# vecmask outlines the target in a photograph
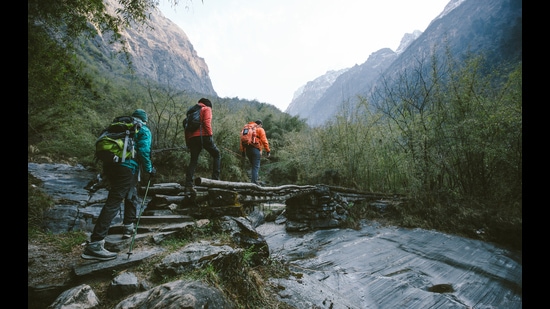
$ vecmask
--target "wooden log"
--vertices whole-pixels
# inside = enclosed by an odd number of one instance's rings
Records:
[[[266,196],[246,195],[240,195],[239,199],[241,203],[256,202],[267,202],[284,201],[291,197],[291,195],[272,195]]]
[[[302,190],[315,189],[315,186],[308,185],[304,186],[292,185],[286,185],[275,187],[263,187],[253,183],[235,182],[222,181],[218,180],[214,180],[206,178],[197,177],[195,180],[195,185],[201,186],[221,188],[229,190],[234,190],[238,191],[243,190],[261,191],[266,192],[272,191],[291,190]]]
[[[173,195],[177,195],[178,193],[183,191],[183,187],[180,184],[176,183],[157,183],[149,186],[148,195],[161,194]],[[142,186],[140,189],[140,193],[144,194],[146,190],[146,186]]]
[[[160,205],[176,203],[177,204],[181,203],[185,198],[185,196],[181,196],[161,195],[155,195],[152,199],[151,203],[155,205]]]
[[[177,183],[156,183],[152,184],[151,188],[181,188],[181,185]]]

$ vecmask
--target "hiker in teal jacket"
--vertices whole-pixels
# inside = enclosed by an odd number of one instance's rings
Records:
[[[147,117],[145,113],[142,109],[138,109],[132,115],[142,121],[142,127],[136,135],[135,140],[135,147],[136,155],[135,157],[120,164],[129,168],[134,172],[138,170],[141,166],[143,171],[149,173],[149,171],[153,170],[153,167],[151,159],[151,152],[152,136],[151,132],[146,123]],[[143,119],[133,115],[139,115],[142,113],[144,114]]]
[[[140,179],[141,172],[146,173],[145,177],[149,179],[155,175],[156,171],[151,162],[151,153],[152,135],[150,129],[146,126],[147,120],[147,114],[143,109],[138,109],[131,115],[141,121],[142,125],[134,140],[135,144],[135,156],[122,163],[115,163],[111,162],[103,164],[103,171],[110,185],[109,193],[106,201],[96,221],[93,231],[81,257],[85,259],[106,261],[117,258],[117,253],[108,251],[104,247],[105,240],[112,222],[120,210],[120,205],[124,200],[123,231],[122,239],[130,238],[135,231],[137,219],[137,210],[140,206],[140,201],[137,194],[137,185]]]

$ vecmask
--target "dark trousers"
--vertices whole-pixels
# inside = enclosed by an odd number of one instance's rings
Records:
[[[133,173],[131,169],[118,164],[104,165],[104,172],[110,184],[110,188],[107,199],[99,215],[90,238],[92,242],[103,240],[107,235],[112,221],[120,211],[121,204],[124,200],[124,207],[123,224],[127,225],[137,221],[136,213],[140,203],[140,200],[137,194],[137,190],[138,172]]]
[[[216,145],[215,145],[211,136],[208,137],[200,136],[190,138],[187,142],[187,147],[189,148],[191,157],[189,165],[187,169],[186,174],[185,187],[192,187],[193,185],[194,174],[197,166],[200,153],[204,149],[209,153],[213,160],[213,167],[211,179],[215,180],[219,180],[220,174],[221,157],[220,152]]]
[[[251,165],[251,182],[257,184],[258,184],[258,177],[260,166],[260,164],[261,154],[259,149],[255,147],[251,146],[247,146],[246,149],[246,155]]]

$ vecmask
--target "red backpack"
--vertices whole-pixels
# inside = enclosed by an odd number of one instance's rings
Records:
[[[259,126],[255,123],[247,123],[243,128],[240,135],[241,139],[241,144],[244,146],[256,144],[258,143],[256,129]]]

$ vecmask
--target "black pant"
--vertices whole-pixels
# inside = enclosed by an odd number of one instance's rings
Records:
[[[140,202],[137,193],[138,172],[133,173],[130,168],[116,164],[111,164],[103,168],[110,185],[110,187],[107,199],[99,215],[90,238],[92,242],[103,240],[107,235],[112,221],[120,210],[121,203],[124,201],[124,209],[123,224],[131,224],[137,221],[136,215]]]
[[[198,159],[201,151],[204,149],[210,154],[213,160],[213,169],[211,179],[219,180],[220,174],[221,157],[220,152],[216,145],[214,144],[212,136],[199,136],[190,138],[187,142],[187,145],[190,151],[191,156],[189,165],[186,174],[185,187],[193,187],[193,179],[196,168],[198,164]]]

